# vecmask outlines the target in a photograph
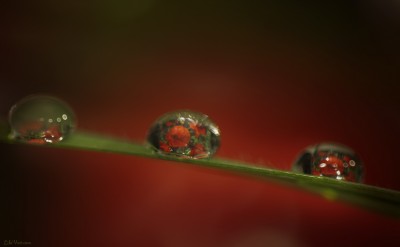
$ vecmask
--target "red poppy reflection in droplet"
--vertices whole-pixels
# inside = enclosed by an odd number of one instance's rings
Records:
[[[183,126],[175,126],[171,128],[166,135],[166,138],[168,145],[174,148],[185,147],[187,146],[190,140],[190,133],[188,129]]]
[[[293,164],[293,170],[301,173],[333,178],[338,180],[342,180],[354,182],[361,182],[363,178],[363,164],[355,152],[348,147],[340,144],[322,143],[313,146],[307,147],[299,156]]]
[[[220,144],[220,135],[218,127],[204,114],[188,111],[179,111],[166,114],[157,120],[151,127],[148,133],[147,139],[149,143],[158,153],[163,154],[173,155],[184,158],[193,158],[195,159],[211,157],[217,150]]]

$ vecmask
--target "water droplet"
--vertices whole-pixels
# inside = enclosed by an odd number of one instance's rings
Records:
[[[179,111],[168,113],[159,118],[155,122],[150,128],[147,138],[150,145],[159,153],[165,155],[172,155],[183,158],[194,158],[194,159],[211,157],[216,152],[220,145],[220,135],[219,128],[207,117],[209,116],[200,113],[188,111]]]
[[[56,143],[66,138],[76,127],[75,115],[69,106],[64,102],[56,98],[42,95],[33,95],[23,99],[14,105],[9,112],[9,120],[11,127],[11,131],[10,138],[23,142],[35,144]]]
[[[361,182],[363,175],[363,164],[354,151],[350,149],[350,148],[340,144],[326,143],[321,143],[316,145],[310,146],[304,149],[293,164],[293,171],[301,173],[333,178],[341,180],[356,182]]]

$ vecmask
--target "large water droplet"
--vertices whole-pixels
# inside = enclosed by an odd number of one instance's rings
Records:
[[[301,173],[333,178],[341,180],[356,182],[361,182],[363,177],[363,164],[355,152],[350,148],[340,144],[328,143],[321,143],[316,145],[310,146],[304,149],[293,164],[293,171]]]
[[[53,97],[41,95],[35,95],[26,97],[14,105],[9,112],[9,122],[11,126],[11,131],[10,138],[23,142],[36,144],[55,143],[63,140],[76,128],[76,120],[75,115],[70,107],[65,102]]]
[[[220,145],[220,132],[218,126],[209,119],[207,115],[200,113],[188,111],[178,111],[163,115],[152,125],[148,133],[147,139],[150,145],[159,153],[165,155],[172,155],[184,158],[194,158],[194,159],[211,157],[216,152]]]

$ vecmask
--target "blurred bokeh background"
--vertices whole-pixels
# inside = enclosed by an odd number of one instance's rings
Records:
[[[351,147],[359,153],[365,164],[367,184],[400,190],[399,142],[400,110],[400,2],[395,0],[317,2],[281,1],[220,1],[100,0],[96,1],[3,1],[0,5],[0,114],[4,119],[12,104],[29,94],[42,93],[60,97],[73,107],[78,117],[80,129],[141,141],[145,139],[148,126],[162,114],[179,109],[190,109],[208,114],[221,127],[222,143],[218,156],[249,162],[288,171],[294,158],[306,146],[324,141],[335,141]],[[336,246],[365,246],[375,242],[387,246],[399,246],[399,221],[338,202],[330,201],[295,189],[249,177],[181,164],[119,155],[73,150],[62,150],[1,144],[0,175],[0,246],[6,240],[30,241],[32,246]]]

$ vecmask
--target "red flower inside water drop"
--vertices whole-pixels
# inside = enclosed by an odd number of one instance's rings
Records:
[[[343,174],[344,167],[343,165],[343,161],[339,158],[335,156],[331,155],[328,156],[321,159],[318,165],[323,176],[338,176]]]
[[[174,125],[175,124],[171,121],[169,121],[164,124],[169,127],[170,126]]]
[[[190,156],[192,156],[192,157],[205,154],[205,149],[204,145],[197,143],[199,144],[197,144],[191,149]]]
[[[51,126],[44,132],[44,138],[46,142],[52,143],[60,141],[63,139],[62,134],[60,130],[59,126],[55,125]]]
[[[159,145],[159,147],[162,151],[170,153],[168,152],[171,152],[171,148],[164,142],[160,142]]]
[[[191,123],[190,124],[190,128],[194,130],[195,136],[198,137],[200,135],[206,135],[206,128],[198,125],[199,124],[197,124],[193,122]]]
[[[183,126],[175,126],[171,128],[166,135],[165,139],[166,139],[169,145],[170,146],[174,148],[184,147],[187,146],[190,140],[190,133],[188,129]]]

